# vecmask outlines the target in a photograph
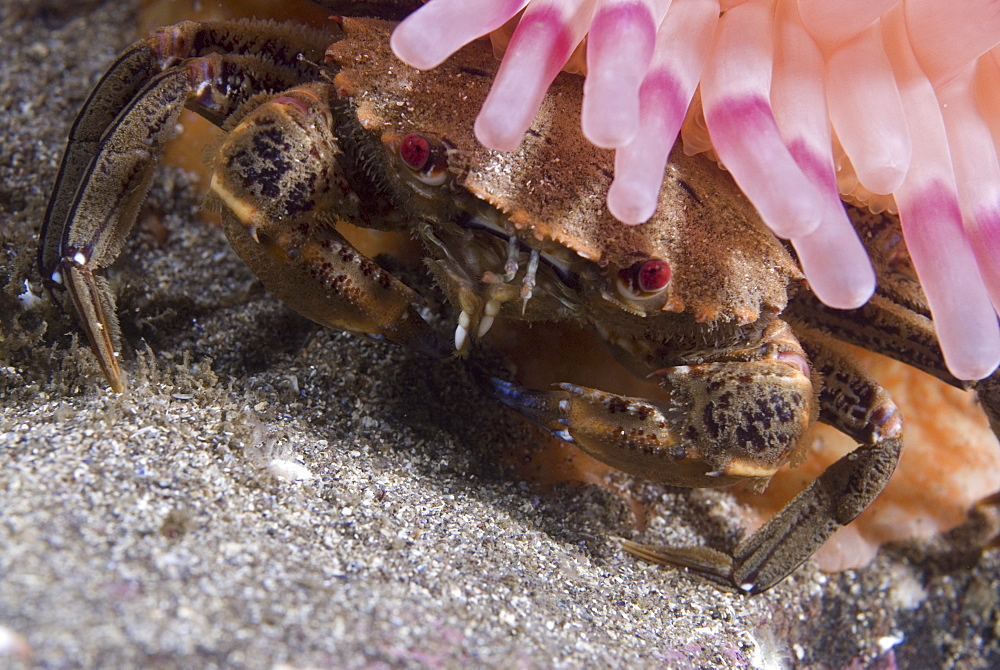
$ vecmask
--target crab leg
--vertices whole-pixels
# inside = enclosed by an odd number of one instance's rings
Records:
[[[218,51],[221,44],[255,62],[252,68],[262,90],[282,90],[308,77],[312,63],[322,58],[323,49],[330,38],[299,28],[266,22],[239,22],[207,23],[185,22],[158,30],[153,37],[133,44],[108,69],[89,96],[71,127],[66,149],[43,223],[39,265],[44,279],[48,280],[61,255],[59,251],[79,187],[95,158],[102,149],[102,141],[115,126],[116,117],[122,117],[155,77],[185,59],[201,57]],[[198,99],[186,101],[191,107],[218,125],[255,90],[246,85],[238,72],[219,73],[237,79],[219,83],[230,85],[226,96],[216,89]]]
[[[841,340],[885,355],[908,364],[932,375],[951,385],[964,390],[974,387],[995,434],[1000,438],[1000,371],[994,372],[990,377],[974,382],[958,380],[946,369],[931,319],[877,294],[863,307],[853,310],[836,310],[822,304],[810,294],[796,296],[788,308],[787,319],[803,327],[819,328]]]
[[[670,368],[656,372],[671,395],[670,403],[656,403],[565,384],[553,392],[532,391],[506,382],[494,381],[501,400],[603,462],[646,479],[686,486],[725,485],[748,478],[764,485],[780,465],[790,459],[812,417],[812,375],[825,380],[818,397],[819,418],[858,441],[859,447],[833,465],[764,526],[741,543],[731,555],[706,548],[654,548],[627,541],[624,548],[648,560],[688,567],[719,583],[753,594],[771,588],[810,556],[837,529],[853,520],[881,491],[895,468],[900,448],[901,421],[895,405],[882,388],[855,365],[828,346],[830,338],[816,331],[797,332],[797,340],[779,328],[763,349],[767,354],[759,360],[724,362]],[[756,391],[750,395],[738,392],[750,383]]]
[[[798,295],[790,304],[786,316],[793,324],[820,329],[833,335],[838,339],[895,358],[926,372],[956,387],[966,389],[972,385],[953,377],[944,365],[939,345],[930,319],[879,295],[873,296],[867,304],[855,310],[837,310],[822,304],[810,294]]]
[[[702,547],[688,549],[654,548],[628,541],[623,544],[631,553],[651,561],[688,567],[719,583],[736,588],[748,594],[761,592],[775,585],[815,552],[835,531],[857,517],[881,492],[895,468],[901,447],[901,420],[895,405],[883,389],[851,361],[827,348],[828,337],[813,331],[799,335],[814,367],[826,382],[820,392],[820,420],[833,426],[857,441],[859,446],[832,465],[765,525],[740,543],[731,555]]]
[[[819,328],[841,340],[875,351],[904,362],[928,373],[957,388],[974,389],[994,434],[1000,437],[1000,369],[990,376],[975,382],[957,380],[945,367],[933,325],[930,319],[882,295],[876,295],[863,307],[853,310],[836,310],[823,305],[810,294],[797,295],[785,316],[799,325],[798,330],[808,327]],[[995,495],[977,503],[974,509],[985,510],[1000,507],[1000,496]],[[983,547],[1000,546],[1000,535],[995,522],[986,524],[993,536]],[[985,518],[995,519],[996,511]]]
[[[655,402],[568,384],[558,384],[558,391],[536,391],[498,380],[493,382],[501,401],[608,465],[643,478],[681,486],[723,486],[750,478],[765,483],[787,459],[799,442],[814,413],[811,379],[798,362],[803,356],[784,357],[779,354],[759,361],[724,362],[669,368],[656,373],[670,392],[670,402]],[[760,391],[750,397],[739,392],[751,381]]]
[[[223,227],[230,242],[243,260],[273,294],[304,315],[324,326],[380,335],[432,355],[445,354],[432,331],[413,306],[420,296],[357,250],[332,227],[337,221],[360,221],[360,200],[353,191],[339,165],[340,147],[333,134],[330,104],[336,93],[328,84],[308,84],[290,90],[278,97],[253,109],[225,138],[210,158],[216,169],[211,186],[212,194],[223,207]]]
[[[161,30],[153,38],[134,44],[102,78],[75,121],[42,229],[39,268],[48,286],[64,285],[68,289],[77,314],[113,390],[122,391],[125,384],[117,360],[118,327],[111,290],[94,272],[110,264],[120,252],[150,185],[156,161],[164,143],[173,136],[180,113],[186,105],[219,125],[255,92],[285,89],[304,78],[307,66],[297,55],[318,61],[328,40],[302,30],[265,23],[240,22],[209,24],[186,23]],[[242,53],[232,55],[217,54],[221,44]]]
[[[794,323],[828,332],[838,339],[888,356],[924,371],[957,388],[965,390],[975,388],[993,431],[1000,438],[1000,371],[976,383],[956,379],[945,366],[941,349],[923,297],[923,293],[908,255],[897,217],[848,207],[848,212],[868,250],[878,277],[877,293],[862,307],[852,310],[837,310],[824,305],[811,292],[799,292],[790,303],[785,318]]]

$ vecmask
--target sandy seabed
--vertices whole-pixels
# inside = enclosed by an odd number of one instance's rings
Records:
[[[681,572],[646,565],[623,553],[613,538],[634,536],[634,521],[622,498],[594,485],[566,485],[542,494],[509,473],[503,461],[539,435],[499,405],[462,361],[434,362],[394,346],[319,329],[270,298],[228,248],[220,231],[197,220],[198,196],[178,169],[161,169],[141,226],[113,274],[125,336],[130,392],[110,394],[73,324],[51,300],[24,301],[25,281],[41,293],[33,263],[39,227],[70,123],[102,69],[135,37],[136,2],[0,1],[0,123],[4,157],[0,162],[0,286],[0,667],[359,667],[605,667],[988,668],[1000,666],[1000,557],[963,550],[960,532],[937,541],[891,547],[867,569],[825,576],[808,563],[763,597],[747,598],[717,589]],[[727,547],[739,534],[729,493],[673,490],[619,476],[612,485],[652,510],[645,540]]]

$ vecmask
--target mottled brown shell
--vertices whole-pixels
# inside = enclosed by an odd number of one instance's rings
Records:
[[[761,223],[757,214],[726,173],[705,159],[673,152],[655,216],[640,226],[627,226],[614,219],[604,205],[613,170],[613,152],[593,147],[581,135],[579,115],[583,80],[575,75],[560,74],[546,96],[536,119],[519,148],[506,154],[482,148],[473,135],[473,122],[492,82],[497,63],[487,43],[472,43],[435,70],[421,73],[394,58],[387,42],[392,25],[343,19],[345,38],[331,46],[326,57],[341,69],[335,80],[339,94],[356,100],[360,122],[374,133],[422,132],[442,137],[458,149],[448,160],[459,184],[508,215],[514,224],[541,240],[551,240],[598,264],[624,269],[642,257],[668,260],[673,273],[665,310],[690,312],[697,321],[755,321],[763,310],[779,312],[785,308],[788,282],[802,276],[786,250]]]

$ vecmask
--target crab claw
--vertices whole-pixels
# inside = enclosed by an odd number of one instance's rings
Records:
[[[747,479],[766,481],[788,457],[801,432],[791,421],[784,422],[785,432],[778,426],[772,432],[773,444],[762,454],[743,449],[741,426],[726,427],[716,436],[702,435],[704,427],[699,425],[710,406],[719,417],[729,408],[706,405],[687,390],[680,392],[669,402],[654,402],[564,383],[552,391],[537,391],[495,378],[492,383],[501,402],[517,410],[562,439],[576,444],[593,457],[620,470],[648,479],[681,486],[723,486]],[[741,369],[746,363],[723,363],[699,366],[703,372],[716,372],[715,367],[734,367],[733,375],[746,374]],[[781,399],[783,407],[797,397],[808,402],[810,396],[793,391]],[[756,437],[752,449],[769,436]],[[793,413],[808,418],[808,408]]]
[[[358,199],[338,166],[339,147],[332,133],[329,102],[333,90],[323,83],[297,87],[251,111],[224,139],[210,158],[216,169],[211,185],[213,195],[223,207],[223,229],[235,250],[271,293],[311,320],[325,326],[381,336],[434,356],[444,356],[446,350],[413,305],[421,300],[415,292],[352,246],[333,226],[339,220],[358,220]]]
[[[498,379],[490,379],[501,403],[518,411],[537,424],[550,430],[556,437],[575,444],[593,457],[618,469],[650,479],[676,483],[704,477],[705,472],[714,468],[706,467],[694,453],[689,454],[682,444],[678,431],[677,412],[638,398],[626,397],[565,383],[557,385],[559,390],[539,391]]]

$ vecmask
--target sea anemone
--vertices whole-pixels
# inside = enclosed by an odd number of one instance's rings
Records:
[[[595,145],[616,149],[615,178],[608,195],[608,209],[625,224],[639,224],[653,215],[668,152],[682,129],[687,152],[713,151],[776,234],[792,241],[814,292],[833,308],[857,308],[871,296],[875,280],[866,252],[844,213],[841,195],[866,205],[898,211],[910,253],[928,299],[948,368],[959,379],[979,379],[991,373],[1000,361],[1000,166],[997,158],[1000,130],[1000,37],[1000,1],[878,0],[565,0],[431,0],[398,26],[391,41],[398,57],[416,68],[433,68],[466,43],[487,34],[506,49],[496,80],[474,126],[482,144],[501,151],[514,149],[533,120],[547,87],[575,54],[586,53],[582,132]]]

